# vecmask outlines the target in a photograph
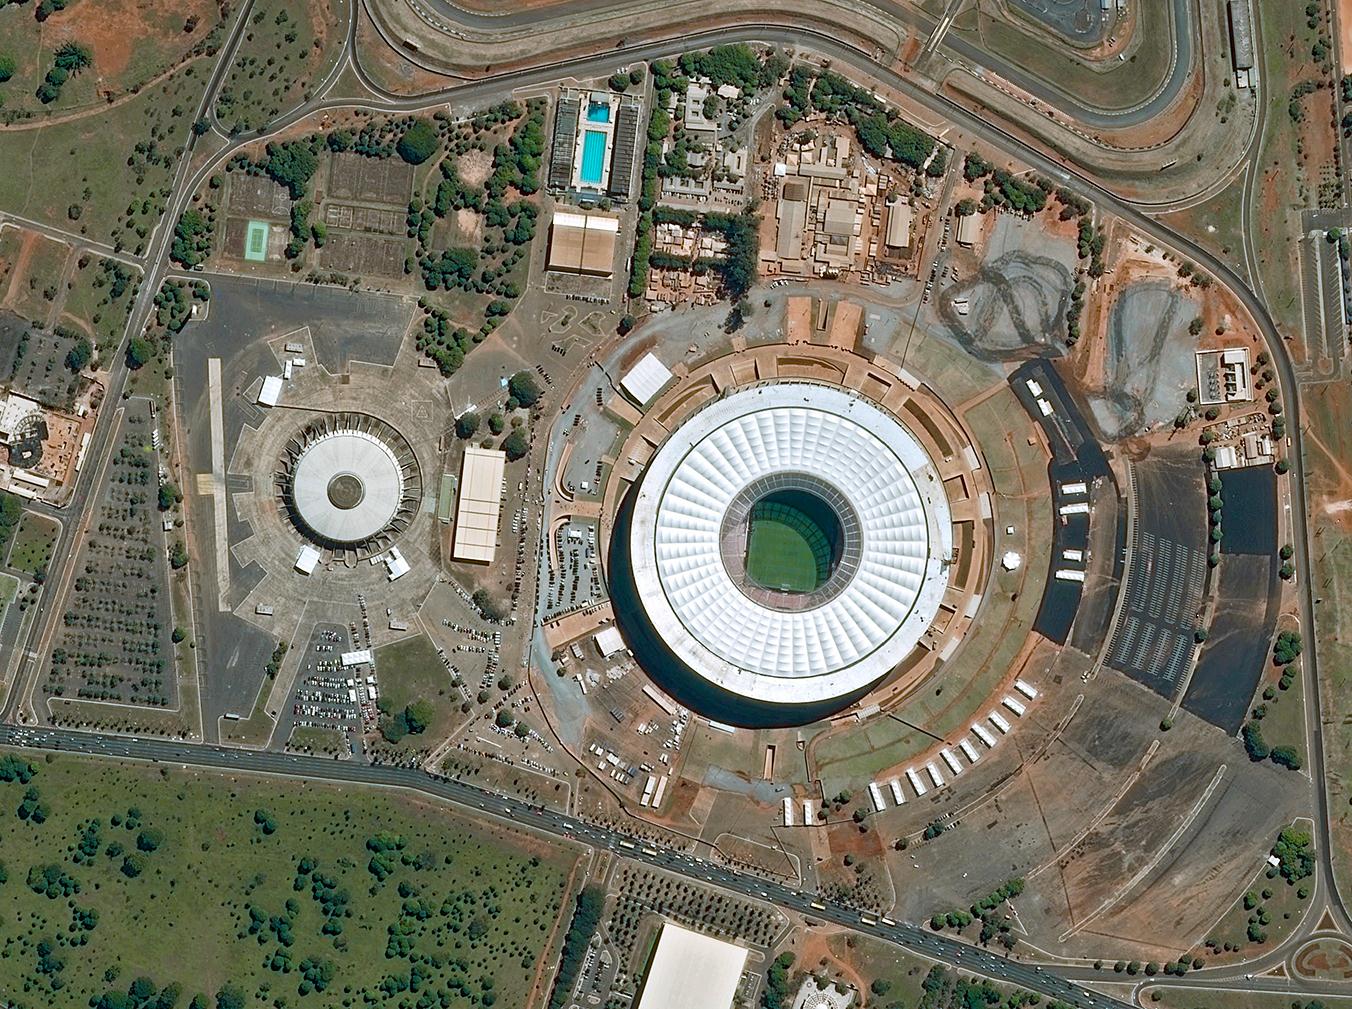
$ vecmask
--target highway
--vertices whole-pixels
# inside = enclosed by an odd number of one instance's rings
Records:
[[[1195,49],[1195,24],[1190,0],[1163,0],[1158,6],[1169,22],[1167,37],[1151,38],[1147,45],[1169,44],[1173,52],[1168,73],[1147,98],[1114,110],[1089,106],[1051,81],[1043,79],[982,48],[950,30],[943,37],[939,48],[948,50],[973,69],[987,69],[1087,127],[1103,129],[1125,128],[1146,123],[1167,109],[1178,96],[1192,71]],[[615,0],[574,0],[540,9],[528,8],[496,15],[469,10],[449,0],[424,0],[437,16],[466,30],[487,33],[529,29],[536,32],[550,33],[550,21],[604,10],[612,14],[617,6]],[[913,5],[891,0],[864,0],[887,19],[910,27],[920,38],[929,38],[939,21]],[[1104,72],[1131,74],[1128,64]]]
[[[1074,984],[1046,968],[1009,959],[907,923],[878,920],[826,899],[677,850],[663,847],[559,812],[415,769],[241,749],[45,728],[26,728],[1,725],[0,746],[42,749],[201,768],[233,773],[280,775],[314,781],[403,789],[449,802],[472,814],[504,818],[516,826],[676,872],[688,878],[874,935],[936,962],[1053,997],[1079,1009],[1120,1009],[1129,1005]]]

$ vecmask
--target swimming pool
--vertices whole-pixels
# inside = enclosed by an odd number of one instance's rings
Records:
[[[582,161],[580,174],[581,182],[590,185],[599,185],[602,179],[607,140],[607,134],[601,131],[589,130],[584,132]]]
[[[610,104],[593,102],[588,105],[586,116],[587,121],[599,123],[610,123]]]

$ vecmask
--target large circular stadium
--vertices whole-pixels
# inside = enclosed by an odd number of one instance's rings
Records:
[[[922,445],[900,420],[874,403],[844,388],[807,381],[781,381],[739,389],[712,401],[685,420],[658,448],[627,503],[625,521],[616,527],[629,592],[629,636],[661,654],[659,680],[683,679],[727,720],[748,724],[788,723],[839,708],[867,692],[908,656],[933,620],[944,592],[953,544],[949,508],[942,482]]]
[[[338,414],[314,420],[288,442],[278,475],[283,504],[300,530],[316,543],[334,549],[376,550],[384,546],[392,536],[406,526],[415,509],[421,488],[416,461],[406,441],[386,423],[368,415]]]

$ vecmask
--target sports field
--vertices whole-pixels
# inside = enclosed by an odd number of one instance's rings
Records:
[[[751,579],[764,587],[789,592],[811,592],[829,577],[832,553],[832,542],[817,520],[782,494],[769,496],[752,507],[747,545],[746,570]]]

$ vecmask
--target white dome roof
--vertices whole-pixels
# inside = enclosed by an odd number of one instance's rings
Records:
[[[951,518],[942,483],[923,447],[898,419],[867,400],[840,388],[799,381],[774,383],[737,391],[706,406],[670,435],[651,460],[638,493],[630,536],[635,585],[652,625],[664,642],[691,670],[730,692],[772,703],[811,703],[847,695],[883,677],[911,651],[935,615],[946,584],[945,558],[952,550]],[[834,489],[854,512],[846,552],[857,555],[851,576],[824,598],[805,598],[803,608],[770,606],[755,592],[748,592],[730,575],[720,544],[725,516],[744,487],[775,473],[801,473]]]
[[[339,543],[358,543],[380,532],[396,515],[403,492],[403,476],[394,452],[380,439],[368,433],[354,430],[339,430],[322,435],[305,447],[297,460],[292,478],[292,495],[297,512],[306,525],[322,538]]]

